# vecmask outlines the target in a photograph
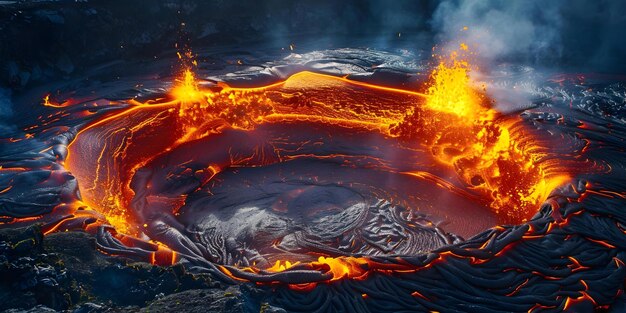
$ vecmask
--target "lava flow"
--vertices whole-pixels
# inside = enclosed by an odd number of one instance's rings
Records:
[[[120,1],[0,1],[0,43],[0,82],[0,311],[103,311],[318,312],[626,312],[626,63],[621,63],[626,46],[619,29],[626,27],[626,2],[455,1],[265,1],[165,1],[129,6]]]
[[[105,216],[100,222],[83,223],[89,230],[102,223],[114,226],[109,232],[126,246],[141,246],[144,239],[151,241],[150,262],[169,265],[183,258],[222,264],[220,270],[232,278],[258,280],[259,273],[277,274],[303,268],[330,273],[320,280],[363,277],[372,268],[387,269],[364,257],[390,254],[420,254],[470,237],[498,224],[517,224],[527,221],[554,188],[568,180],[568,169],[537,163],[540,156],[533,152],[533,140],[509,118],[493,110],[483,90],[472,85],[469,76],[470,64],[455,53],[448,59],[443,59],[432,73],[430,86],[423,93],[380,86],[313,72],[299,72],[276,84],[253,88],[235,88],[223,83],[200,86],[189,68],[168,94],[148,100],[129,99],[129,107],[102,117],[80,130],[70,146],[65,165],[79,180],[83,204]],[[54,225],[50,231],[67,229],[72,217]],[[329,223],[341,231],[322,228],[317,223]],[[386,223],[398,229],[380,234]],[[391,267],[386,270],[413,270],[410,266]],[[300,226],[294,228],[283,223],[285,218]],[[46,96],[46,106],[63,107],[50,103]],[[246,277],[246,272],[256,274],[255,278]]]
[[[431,282],[451,281],[456,294],[466,292],[469,282],[502,301],[509,300],[523,310],[557,309],[591,302],[595,308],[612,300],[603,290],[615,290],[624,264],[617,251],[624,228],[616,204],[626,197],[619,189],[619,163],[599,158],[614,143],[608,139],[595,140],[597,130],[607,127],[588,117],[584,123],[561,114],[557,107],[548,112],[526,111],[518,116],[496,112],[484,87],[470,80],[471,66],[462,51],[440,60],[425,87],[408,90],[384,86],[346,76],[300,71],[270,85],[246,89],[198,79],[189,66],[167,91],[150,90],[127,100],[86,102],[74,99],[56,103],[49,94],[42,103],[56,112],[26,130],[40,136],[56,125],[62,125],[49,141],[51,147],[40,152],[53,162],[41,171],[34,171],[40,159],[1,168],[4,173],[14,173],[11,183],[19,183],[23,173],[51,174],[35,187],[45,191],[59,185],[59,204],[49,211],[35,206],[2,214],[1,224],[12,226],[42,223],[45,233],[84,229],[96,236],[97,248],[104,253],[163,265],[182,264],[192,272],[206,272],[226,282],[253,282],[276,292],[272,301],[286,307],[309,301],[306,294],[321,294],[320,299],[332,299],[337,288],[361,295],[358,301],[370,301],[389,288],[407,305],[437,310],[442,293]],[[536,302],[526,295],[533,285],[545,283],[552,291]],[[15,188],[9,184],[0,193],[16,198]],[[572,280],[584,288],[572,292]],[[468,301],[445,298],[462,306]],[[595,182],[594,175],[603,175],[602,183]],[[457,277],[473,277],[461,283]],[[380,309],[390,309],[383,300]]]

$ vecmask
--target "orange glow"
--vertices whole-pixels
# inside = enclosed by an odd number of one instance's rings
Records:
[[[12,187],[14,186],[10,185],[9,186],[1,190],[0,189],[0,194],[4,193],[12,189]]]
[[[109,214],[106,214],[106,218],[108,222],[111,226],[115,227],[116,231],[117,231],[123,234],[137,234],[134,228],[135,228],[130,222],[129,224],[129,219],[125,210],[111,210]]]
[[[480,105],[480,98],[477,92],[471,88],[469,75],[470,67],[468,61],[460,59],[455,51],[450,56],[449,60],[441,60],[436,69],[432,71],[431,80],[431,85],[428,89],[428,94],[430,97],[426,103],[427,108],[438,112],[449,113],[465,118],[470,122],[476,118],[476,114],[483,111]]]
[[[470,189],[482,193],[484,197],[491,200],[491,207],[505,223],[520,223],[530,218],[539,204],[547,198],[549,192],[569,179],[567,175],[546,175],[544,171],[535,161],[538,157],[528,152],[529,147],[520,147],[517,136],[522,135],[513,133],[509,128],[512,124],[489,106],[489,100],[485,95],[483,86],[477,86],[470,78],[471,64],[467,45],[460,44],[461,53],[454,50],[447,59],[441,59],[436,69],[432,72],[425,105],[426,112],[416,110],[407,116],[393,131],[401,136],[408,134],[429,147],[437,160],[453,168]]]
[[[567,297],[565,303],[563,310],[566,311],[570,310],[572,307],[578,303],[586,302],[590,302],[595,306],[597,306],[597,302],[586,292],[582,291],[580,296],[575,298],[571,297]]]
[[[327,265],[330,269],[330,271],[333,275],[331,281],[337,280],[345,277],[350,278],[356,278],[364,276],[367,272],[366,266],[367,264],[367,259],[350,257],[334,258],[320,256],[317,261],[312,263],[313,266],[323,265]]]
[[[194,74],[192,73],[190,69],[184,71],[182,79],[177,80],[177,84],[171,92],[172,96],[177,100],[184,104],[193,103],[198,103],[206,101],[204,94],[200,91],[195,80]],[[181,114],[185,112],[181,110]]]
[[[267,269],[266,270],[270,272],[279,272],[284,271],[294,266],[295,265],[300,264],[300,262],[290,263],[292,262],[288,261],[283,262],[279,260],[277,260],[275,264],[271,267]]]
[[[532,147],[521,146],[518,139],[524,135],[512,131],[512,123],[490,107],[489,101],[481,87],[477,88],[470,78],[471,65],[465,55],[453,52],[448,59],[442,59],[431,75],[431,81],[425,93],[374,85],[334,76],[309,72],[299,72],[280,82],[256,88],[234,88],[222,82],[209,90],[201,87],[191,69],[187,68],[175,82],[167,98],[146,101],[128,100],[129,108],[97,120],[79,132],[78,137],[97,127],[111,125],[110,132],[102,135],[104,141],[92,158],[95,163],[84,170],[81,162],[68,157],[65,164],[81,181],[81,192],[88,206],[103,214],[118,234],[140,236],[147,226],[133,221],[127,209],[134,194],[129,184],[133,175],[155,156],[173,149],[182,144],[219,132],[225,128],[251,130],[261,123],[280,121],[317,122],[379,131],[385,136],[398,138],[431,153],[436,161],[433,166],[445,169],[464,183],[464,188],[426,172],[412,171],[402,173],[431,181],[442,187],[470,198],[480,196],[500,218],[500,222],[519,223],[532,216],[551,190],[570,179],[567,175],[547,175],[537,162],[538,156],[530,152]],[[366,258],[318,256],[318,260],[304,264],[280,260],[265,270],[269,272],[287,271],[296,266],[307,266],[333,275],[330,281],[346,278],[359,279],[365,277],[373,265]],[[139,156],[130,147],[129,142],[139,141],[144,133],[162,125],[170,120],[168,131],[158,134]],[[165,246],[159,244],[150,261],[159,264],[174,263],[178,256]],[[194,175],[205,184],[221,171],[220,165],[212,165]],[[176,213],[185,200],[183,196],[175,200],[177,206],[172,213]],[[135,117],[138,121],[129,127],[122,121]],[[236,278],[226,267],[219,267],[226,275]],[[436,262],[455,255],[442,253]],[[292,287],[303,289],[311,288],[311,283]],[[461,43],[460,51],[468,51],[468,46]],[[44,105],[53,106],[46,95]],[[246,269],[256,273],[261,270],[253,267]],[[416,291],[413,296],[427,299]],[[118,175],[110,169],[120,170]]]
[[[414,291],[414,292],[410,294],[414,297],[418,297],[423,299],[427,301],[431,301],[430,300],[419,292],[418,291]]]
[[[66,101],[63,103],[54,103],[50,101],[50,94],[47,94],[43,99],[43,105],[45,106],[57,108],[61,108],[66,107],[72,104],[74,104],[70,101]]]
[[[44,106],[52,106],[50,102],[49,101],[50,95],[48,94],[43,98],[44,102]]]
[[[366,272],[365,266],[368,264],[366,260],[367,259],[350,257],[340,258],[335,258],[320,256],[317,261],[311,262],[311,266],[314,268],[328,268],[328,271],[333,274],[331,281],[337,280],[346,277],[354,278],[363,276]],[[287,270],[296,265],[300,264],[300,262],[291,263],[290,261],[276,261],[275,265],[265,270],[271,272],[281,272]]]
[[[349,257],[336,257],[338,258],[319,256],[317,260],[306,264],[309,268],[332,274],[332,276],[329,281],[334,281],[347,278],[354,279],[364,279],[367,275],[369,273],[370,267],[369,261],[365,258]],[[300,262],[292,263],[288,261],[277,261],[272,267],[265,269],[265,271],[272,272],[279,272],[286,271],[296,265],[301,264]],[[310,290],[316,286],[316,283],[306,283],[304,284],[290,285],[290,288],[298,290]],[[255,273],[260,271],[254,267],[249,267],[242,270]],[[229,271],[225,271],[224,273],[229,276],[238,279]]]

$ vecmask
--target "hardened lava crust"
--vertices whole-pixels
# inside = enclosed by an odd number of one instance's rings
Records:
[[[431,78],[407,73],[429,70],[411,56],[370,49],[320,50],[294,57],[264,62],[240,71],[198,67],[195,73],[187,72],[172,83],[149,82],[130,90],[125,82],[110,83],[94,93],[84,86],[46,96],[37,108],[35,124],[19,126],[9,138],[3,139],[0,160],[0,222],[4,230],[21,229],[27,235],[3,234],[8,264],[40,264],[33,284],[19,287],[42,295],[46,283],[63,289],[60,298],[36,300],[62,309],[83,301],[68,281],[82,284],[99,302],[123,297],[93,291],[110,285],[95,286],[78,272],[61,246],[67,243],[98,251],[90,254],[95,268],[126,279],[138,290],[156,288],[117,306],[136,305],[163,309],[167,301],[194,305],[192,299],[207,299],[222,311],[361,312],[437,311],[442,312],[530,312],[587,311],[622,307],[626,260],[625,167],[624,149],[626,89],[622,83],[599,78],[562,75],[539,78],[545,85],[518,84],[525,76],[536,75],[530,68],[508,68],[503,76],[491,78],[502,88],[525,88],[535,102],[512,111],[499,110],[480,90],[470,94],[467,105],[452,110],[439,95],[451,90],[424,87]],[[60,254],[65,264],[47,267],[41,264],[60,264],[43,256],[47,252]],[[455,68],[438,67],[437,71],[455,81]],[[144,275],[143,283],[127,278]]]

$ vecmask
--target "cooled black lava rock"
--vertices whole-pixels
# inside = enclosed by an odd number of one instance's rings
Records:
[[[4,309],[13,308],[31,308],[38,304],[42,304],[54,309],[65,309],[80,298],[80,288],[68,276],[65,268],[57,255],[48,253],[42,247],[43,236],[36,226],[25,229],[5,229],[0,232],[0,261],[0,276],[4,279],[0,280],[0,308]]]
[[[67,312],[138,312],[139,310],[157,312],[171,307],[184,312],[194,312],[194,308],[206,310],[206,306],[210,304],[216,308],[220,306],[227,312],[242,312],[242,301],[239,297],[240,293],[237,288],[228,289],[204,276],[187,274],[181,266],[167,267],[159,267],[146,263],[133,263],[127,259],[107,256],[96,250],[95,240],[91,235],[81,232],[65,232],[48,235],[44,238],[39,228],[35,227],[0,230],[0,310],[14,310],[10,312],[42,312],[58,310],[70,310]],[[178,296],[172,295],[190,289],[194,290]],[[197,299],[190,302],[192,295],[199,295]]]
[[[199,313],[206,312],[230,312],[235,313],[246,312],[239,288],[232,287],[225,290],[203,290],[199,289],[186,291],[166,296],[156,300],[140,311],[142,312],[195,312]]]
[[[10,309],[5,311],[5,313],[53,313],[57,312],[57,311],[42,305],[38,305],[29,309],[22,309],[24,310],[18,309]]]

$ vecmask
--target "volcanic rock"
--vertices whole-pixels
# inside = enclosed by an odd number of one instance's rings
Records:
[[[145,311],[155,312],[175,310],[181,312],[206,312],[208,306],[226,312],[243,312],[243,303],[240,292],[234,287],[227,288],[202,275],[187,274],[181,266],[159,267],[147,263],[135,262],[123,258],[107,256],[96,250],[95,237],[83,232],[63,232],[48,235],[44,238],[38,225],[26,228],[4,229],[0,230],[0,282],[0,310],[10,310],[7,312],[52,312],[60,310],[71,312],[132,312]]]

